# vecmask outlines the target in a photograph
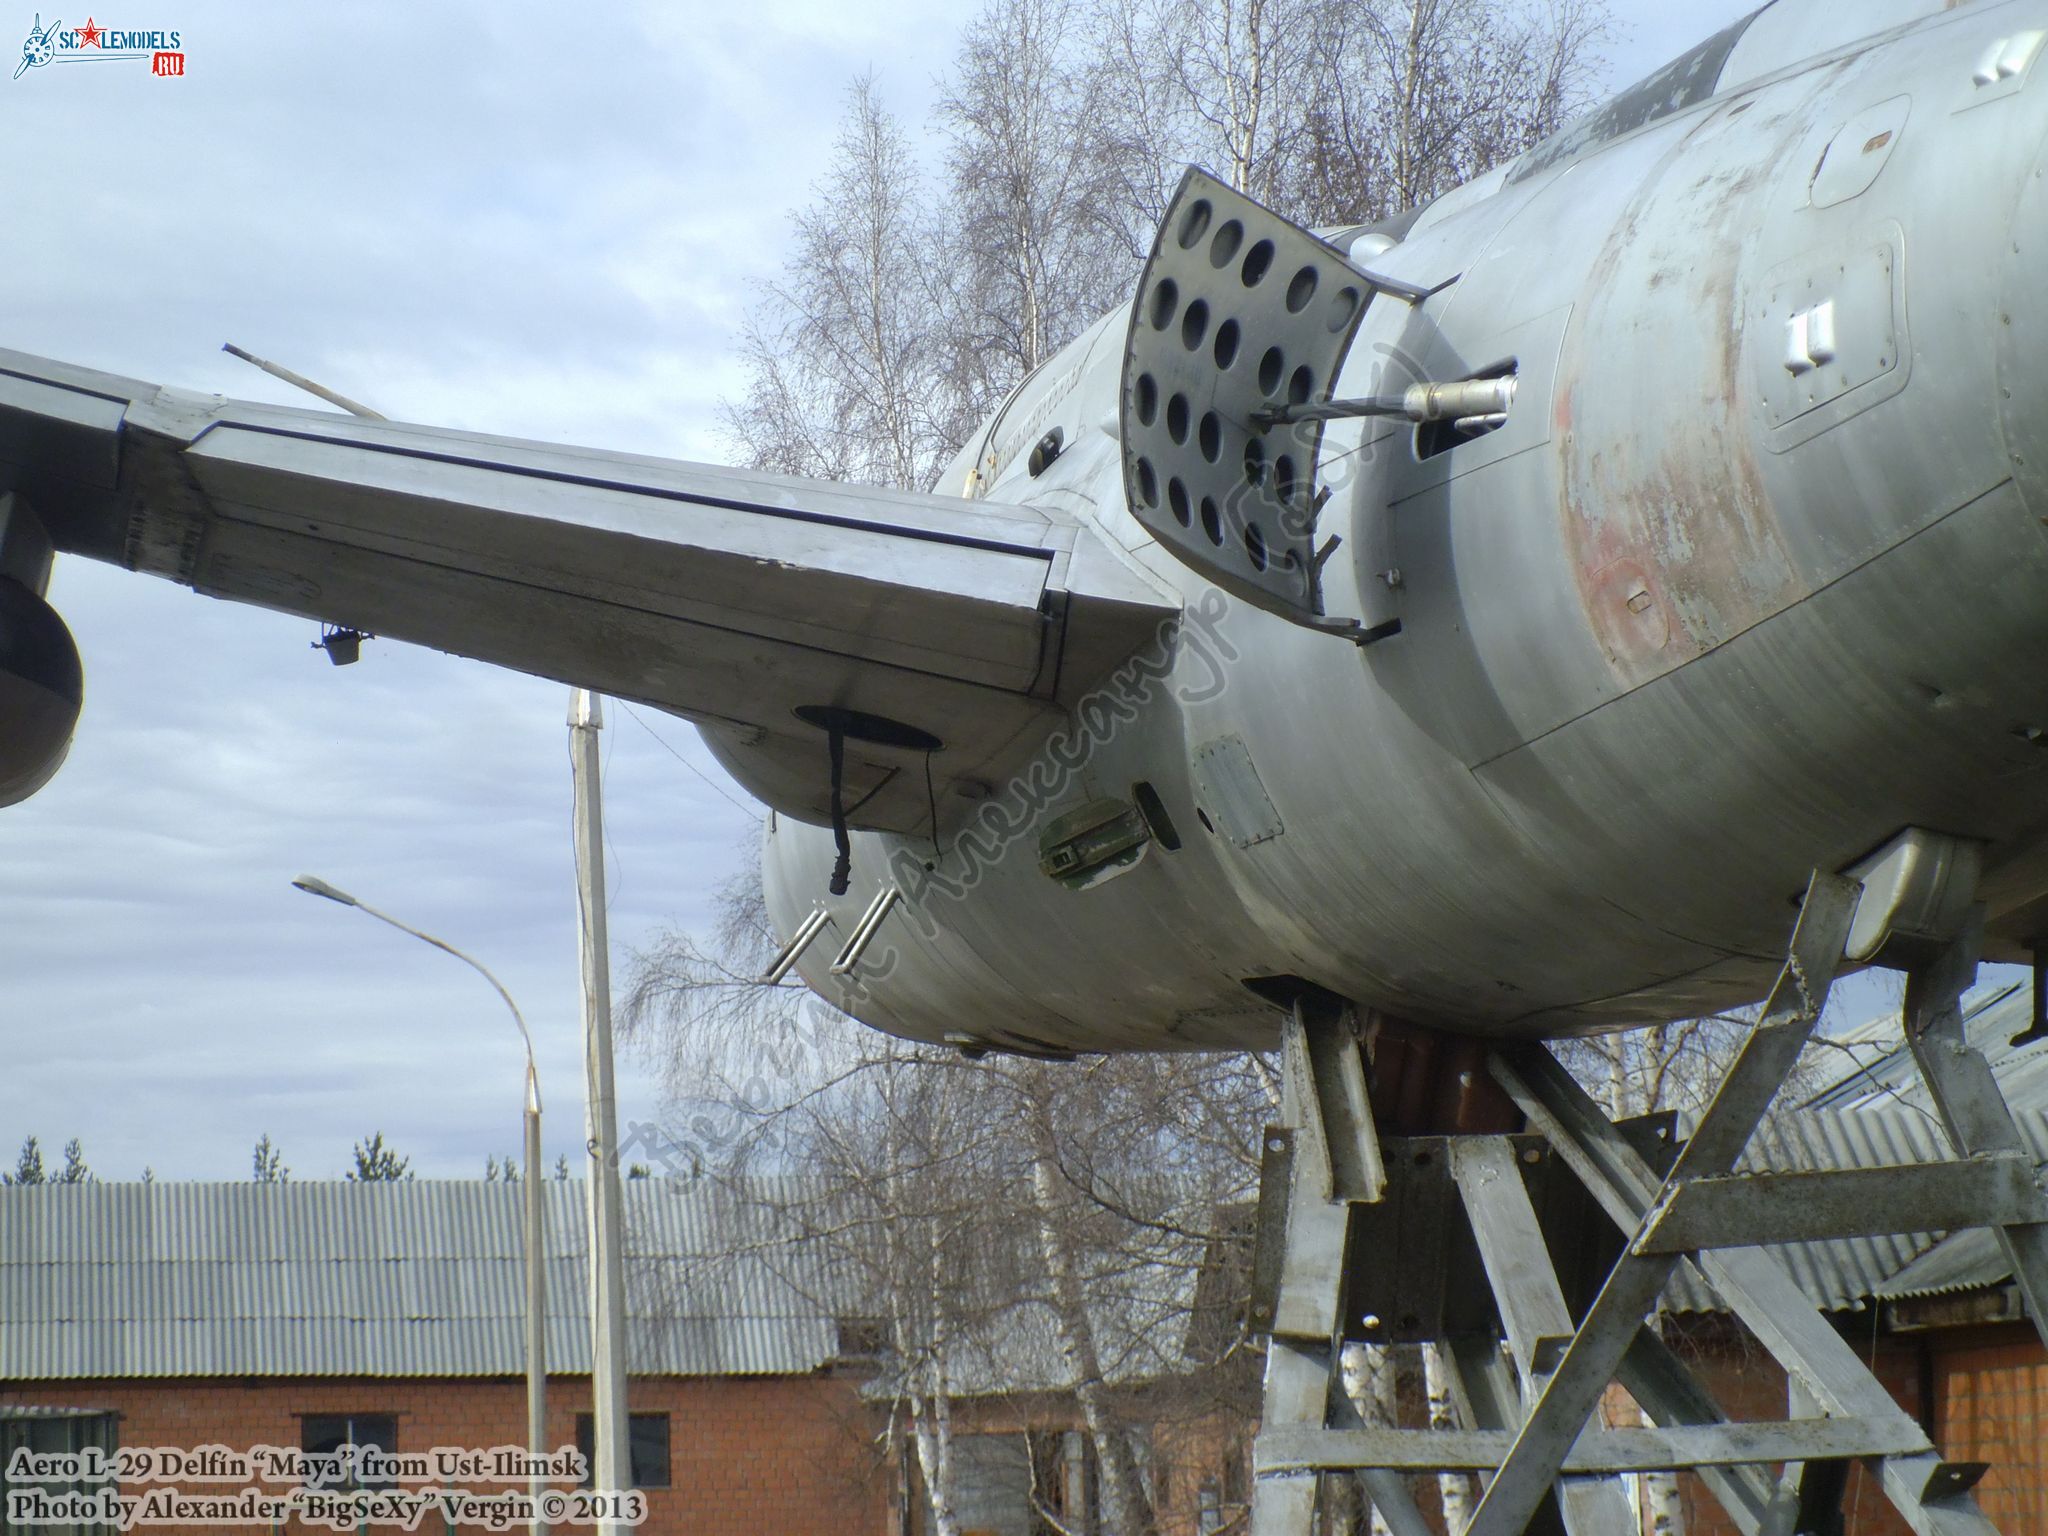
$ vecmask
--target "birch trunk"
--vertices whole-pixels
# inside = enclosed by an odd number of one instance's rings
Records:
[[[1430,1427],[1441,1431],[1459,1428],[1449,1374],[1439,1345],[1427,1343],[1422,1350]],[[1468,1475],[1461,1472],[1445,1472],[1438,1475],[1439,1493],[1446,1530],[1456,1536],[1469,1524],[1472,1512],[1472,1485]]]
[[[1685,1526],[1683,1502],[1678,1478],[1673,1472],[1665,1471],[1644,1474],[1642,1482],[1642,1500],[1646,1528],[1650,1536],[1684,1536]]]
[[[1383,1346],[1350,1343],[1345,1345],[1339,1357],[1342,1388],[1363,1420],[1373,1426],[1393,1426],[1398,1418],[1394,1364],[1391,1351]],[[1371,1509],[1371,1530],[1374,1536],[1391,1536],[1391,1529],[1375,1504]]]
[[[913,1395],[910,1400],[913,1428],[913,1437],[932,1522],[933,1536],[960,1536],[960,1526],[952,1495],[951,1437],[950,1408],[944,1388],[930,1395]]]
[[[937,1252],[934,1247],[930,1269],[932,1311],[929,1338],[925,1349],[899,1357],[917,1359],[918,1388],[909,1395],[913,1435],[932,1522],[932,1536],[962,1536],[954,1499],[950,1381],[944,1364],[948,1339]]]
[[[1056,1148],[1042,1106],[1034,1105],[1029,1117],[1033,1142],[1031,1179],[1040,1243],[1051,1283],[1054,1316],[1075,1399],[1098,1455],[1103,1536],[1139,1536],[1149,1526],[1138,1471],[1129,1442],[1109,1409],[1098,1348],[1069,1243],[1069,1205],[1055,1165]]]

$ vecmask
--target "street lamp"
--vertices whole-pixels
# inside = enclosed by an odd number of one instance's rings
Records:
[[[511,1012],[525,1045],[527,1059],[525,1123],[526,1182],[525,1199],[525,1260],[527,1303],[526,1332],[528,1440],[531,1453],[537,1458],[547,1455],[545,1406],[546,1380],[544,1350],[545,1262],[544,1188],[541,1161],[541,1103],[533,1042],[528,1026],[508,990],[479,960],[441,939],[402,922],[314,876],[302,875],[291,882],[295,888],[357,910],[451,955],[472,967],[493,987]],[[546,1480],[536,1474],[530,1486],[537,1505]],[[536,1524],[537,1536],[545,1536],[545,1528]]]

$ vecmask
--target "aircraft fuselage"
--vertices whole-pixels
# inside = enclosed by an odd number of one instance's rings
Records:
[[[821,902],[833,921],[798,966],[819,993],[880,1028],[925,1039],[1081,1050],[1237,1046],[1269,1042],[1275,1016],[1246,983],[1295,976],[1398,1017],[1471,1034],[1549,1036],[1692,1015],[1754,1000],[1774,976],[1808,871],[1846,868],[1910,825],[1981,839],[1995,952],[2017,955],[2048,922],[2048,300],[2031,274],[2048,246],[2048,85],[2035,80],[2042,4],[1887,4],[1863,15],[1902,28],[1851,44],[1824,7],[1783,0],[1749,25],[1694,103],[1630,126],[1628,108],[1583,142],[1505,166],[1432,206],[1392,244],[1368,234],[1356,254],[1382,273],[1441,293],[1418,306],[1374,298],[1333,393],[1368,396],[1394,371],[1457,378],[1513,362],[1519,393],[1501,429],[1444,448],[1402,421],[1333,422],[1322,443],[1327,609],[1402,630],[1364,648],[1230,599],[1151,539],[1127,510],[1117,432],[1125,315],[1111,315],[1038,371],[947,476],[997,500],[1053,503],[1095,524],[1133,563],[1183,593],[1189,615],[1154,657],[1106,682],[1042,752],[1039,772],[969,808],[934,806],[938,840],[857,832],[848,894],[827,896],[832,833],[781,818],[767,840],[769,908],[785,933]],[[1153,838],[1129,865],[1065,884],[1040,868],[1054,821],[1098,801],[1147,807]],[[833,956],[886,881],[903,894],[858,965],[835,975]],[[1033,477],[1024,450],[1057,425],[1065,451]]]

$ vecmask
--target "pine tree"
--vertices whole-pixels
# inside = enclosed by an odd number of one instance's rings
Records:
[[[58,1177],[58,1182],[69,1184],[89,1183],[95,1180],[84,1160],[80,1138],[74,1137],[67,1141],[63,1150],[65,1159],[64,1166]]]
[[[25,1137],[18,1157],[16,1170],[10,1175],[0,1175],[0,1179],[10,1185],[39,1185],[47,1182],[39,1141],[35,1135],[30,1134]]]
[[[282,1163],[281,1153],[274,1145],[266,1131],[254,1146],[252,1156],[252,1170],[253,1180],[258,1183],[283,1183],[289,1180],[291,1170]]]
[[[380,1131],[353,1146],[355,1168],[344,1175],[349,1182],[376,1182],[410,1180],[415,1177],[410,1170],[410,1160],[397,1154],[394,1149],[386,1145]]]

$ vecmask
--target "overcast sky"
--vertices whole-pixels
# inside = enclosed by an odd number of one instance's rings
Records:
[[[967,7],[907,0],[871,7],[783,0],[602,9],[458,3],[282,7],[115,0],[100,25],[181,31],[189,74],[164,81],[137,64],[52,65],[6,81],[35,5],[1,6],[0,345],[191,388],[300,405],[310,402],[217,350],[230,339],[404,419],[687,458],[720,459],[719,402],[740,390],[733,341],[753,283],[779,268],[790,213],[824,167],[847,79],[871,67],[900,114],[920,123]],[[445,955],[290,887],[307,870],[471,950],[503,976],[540,1036],[550,1152],[580,1150],[582,1106],[564,689],[396,644],[371,643],[360,665],[337,670],[309,647],[315,628],[105,567],[63,561],[51,591],[86,660],[87,704],[69,764],[41,796],[0,813],[0,1009],[8,1060],[0,1079],[0,1157],[34,1131],[50,1153],[75,1134],[102,1177],[245,1178],[251,1143],[268,1131],[300,1177],[337,1176],[356,1137],[381,1129],[425,1176],[468,1176],[517,1143],[521,1056],[509,1019],[484,983]],[[606,801],[614,962],[664,924],[697,925],[712,887],[744,859],[757,822],[683,722],[613,710],[607,721]],[[1612,74],[1625,84],[1749,7],[1623,0]],[[621,1061],[622,1120],[651,1119],[660,1107],[656,1073]],[[43,4],[42,20],[80,24],[70,4]]]

